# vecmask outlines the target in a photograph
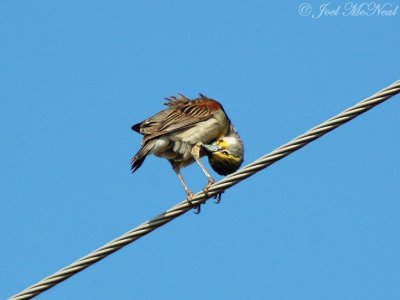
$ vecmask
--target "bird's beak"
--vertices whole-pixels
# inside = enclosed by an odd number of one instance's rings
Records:
[[[204,150],[208,153],[210,153],[215,152],[219,150],[219,146],[214,144],[209,145],[203,144],[202,146]]]

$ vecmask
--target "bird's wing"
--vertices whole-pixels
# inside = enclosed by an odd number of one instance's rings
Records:
[[[208,98],[200,94],[201,97],[193,100],[190,100],[184,96],[167,98],[169,109],[164,110],[140,123],[133,126],[132,129],[145,135],[143,142],[150,140],[163,135],[190,127],[202,121],[209,119],[218,110],[223,108],[217,101]]]

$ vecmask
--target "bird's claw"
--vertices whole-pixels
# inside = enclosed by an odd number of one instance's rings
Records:
[[[222,199],[220,198],[222,198],[222,194],[225,192],[223,191],[219,193],[214,196],[213,198],[216,199],[215,203],[218,204],[220,203]]]
[[[199,205],[195,207],[194,206],[195,211],[194,214],[199,214],[201,211],[201,206]]]

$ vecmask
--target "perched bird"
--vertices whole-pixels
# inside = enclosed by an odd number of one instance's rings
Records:
[[[205,192],[215,181],[201,161],[200,157],[207,155],[211,166],[219,175],[227,175],[237,170],[243,162],[244,150],[243,144],[221,104],[215,100],[200,94],[198,98],[192,100],[180,94],[176,97],[166,98],[168,108],[145,120],[132,126],[133,130],[143,135],[141,147],[131,161],[132,172],[136,171],[143,163],[147,155],[151,154],[168,159],[182,184],[190,201],[193,195],[185,182],[180,170],[186,166],[196,161],[206,175],[208,182],[204,189]]]

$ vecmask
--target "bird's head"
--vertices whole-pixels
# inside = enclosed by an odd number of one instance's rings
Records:
[[[243,161],[244,155],[244,149],[243,144],[239,136],[236,131],[232,131],[228,136],[222,137],[217,140],[213,143],[209,145],[206,144],[202,145],[203,148],[208,157],[211,166],[218,174],[223,175],[227,175],[232,173],[239,169]]]

